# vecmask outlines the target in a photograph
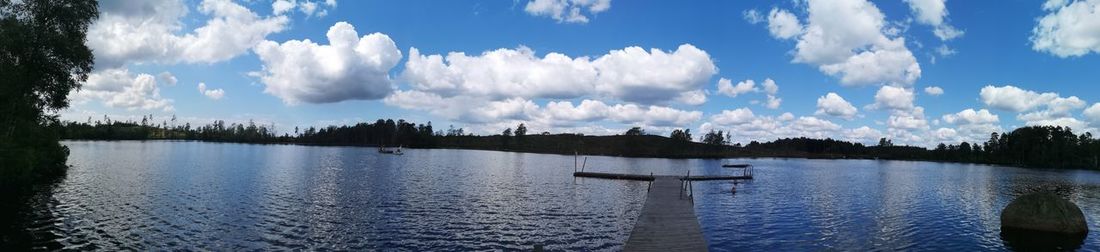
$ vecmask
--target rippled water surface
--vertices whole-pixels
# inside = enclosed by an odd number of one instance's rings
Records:
[[[177,248],[207,250],[289,249],[526,250],[539,243],[552,250],[620,250],[645,200],[647,183],[572,178],[574,156],[463,150],[407,150],[404,156],[383,155],[370,148],[231,144],[191,142],[65,142],[71,149],[69,176],[51,189],[41,191],[23,217],[36,247],[115,250]],[[737,184],[737,194],[731,193],[732,182],[694,182],[696,211],[712,251],[867,250],[1006,250],[1000,235],[999,211],[1016,195],[1043,188],[1054,188],[1082,207],[1092,231],[1081,248],[1085,250],[1100,250],[1100,172],[1040,170],[989,166],[896,161],[771,159],[733,160],[688,160],[588,157],[587,171],[672,175],[730,173],[718,166],[723,162],[747,162],[756,165],[755,181]]]

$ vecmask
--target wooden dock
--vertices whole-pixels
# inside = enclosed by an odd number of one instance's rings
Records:
[[[710,176],[688,176],[646,175],[588,172],[574,172],[575,177],[645,181],[650,181],[649,189],[644,206],[624,247],[624,251],[708,251],[707,243],[703,235],[695,213],[691,185],[691,181],[732,180],[753,180],[749,167],[741,176],[726,175]]]
[[[644,207],[624,247],[624,251],[707,251],[707,245],[694,211],[692,199],[682,194],[683,186],[682,180],[672,176],[659,176],[654,178],[649,190]]]

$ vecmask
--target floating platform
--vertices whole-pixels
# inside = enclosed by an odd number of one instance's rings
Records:
[[[723,164],[722,167],[731,168],[747,168],[753,166],[750,164]]]
[[[622,174],[610,173],[584,172],[575,172],[573,176],[578,177],[597,178],[608,179],[630,180],[645,181],[654,181],[656,176],[648,175]]]
[[[585,172],[575,172],[573,176],[578,177],[594,178],[607,179],[629,180],[644,181],[653,181],[657,178],[670,178],[688,181],[700,181],[723,180],[750,180],[754,178],[750,175],[740,176],[681,176],[656,175],[658,176],[648,175],[625,174],[611,173]]]
[[[700,181],[723,180],[752,180],[754,176],[748,175],[744,176],[697,176],[681,177],[683,176],[677,177],[682,180],[691,181]]]

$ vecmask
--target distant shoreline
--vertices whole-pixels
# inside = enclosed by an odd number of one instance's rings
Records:
[[[1012,167],[1029,169],[1092,170],[1085,168],[1057,168],[980,162],[965,162],[929,159],[901,159],[855,156],[839,156],[831,154],[783,155],[740,155],[734,154],[718,156],[708,155],[699,156],[681,155],[621,155],[602,153],[575,153],[581,156],[620,157],[633,158],[691,159],[706,159],[710,160],[727,159],[763,159],[767,158],[786,159],[831,160],[872,160],[905,161],[959,164],[971,164]],[[259,145],[284,145],[330,147],[345,147],[378,148],[380,145],[356,144],[335,144],[313,143],[283,142],[257,142],[223,141],[184,139],[61,139],[68,142],[190,142]],[[494,151],[516,153],[546,154],[553,155],[571,156],[575,154],[558,151],[538,151],[511,149],[489,148],[436,147],[404,147],[409,149],[440,150],[465,150]],[[597,137],[607,137],[605,136],[593,136]]]

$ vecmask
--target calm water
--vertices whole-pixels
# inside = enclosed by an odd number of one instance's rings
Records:
[[[255,145],[185,142],[65,142],[71,149],[69,174],[65,180],[30,203],[31,211],[23,217],[37,247],[110,250],[176,248],[208,250],[289,249],[375,249],[442,250],[529,249],[540,243],[553,250],[620,250],[645,200],[646,183],[572,178],[573,156],[458,150],[407,150],[404,156],[382,155],[370,148]],[[1058,171],[919,162],[848,160],[759,159],[726,161],[756,164],[756,181],[738,184],[737,194],[730,193],[731,182],[695,182],[696,210],[712,251],[861,250],[1006,250],[999,234],[999,212],[1015,195],[1045,187],[1058,189],[1085,212],[1091,231],[1081,249],[1100,250],[1100,173],[1087,171]],[[730,171],[718,167],[722,160],[685,160],[589,157],[586,170],[646,174],[716,174]]]

